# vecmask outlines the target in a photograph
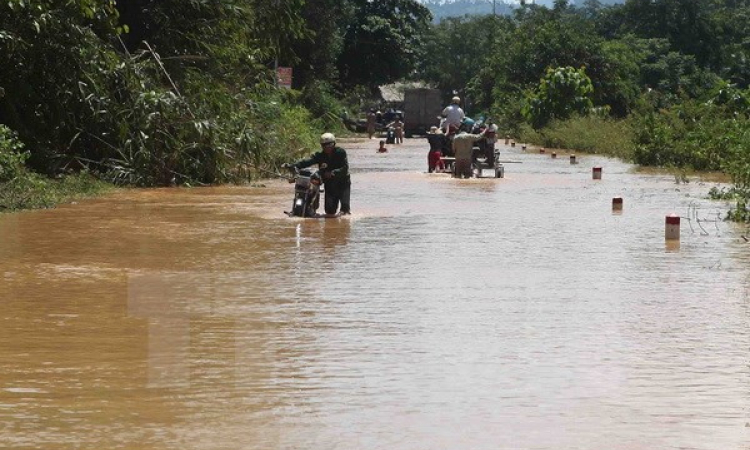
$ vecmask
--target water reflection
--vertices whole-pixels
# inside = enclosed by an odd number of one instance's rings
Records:
[[[337,248],[344,247],[348,244],[351,232],[351,221],[348,217],[333,221],[325,221],[323,225],[322,244],[323,251],[330,252],[335,252]]]

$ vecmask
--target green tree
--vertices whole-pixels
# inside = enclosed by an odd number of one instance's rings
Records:
[[[638,100],[643,90],[640,80],[640,68],[644,58],[643,54],[635,44],[639,42],[636,38],[605,41],[602,46],[602,55],[605,62],[605,70],[601,71],[601,76],[595,88],[594,103],[599,106],[606,105],[613,116],[622,118],[628,115]]]
[[[417,60],[417,50],[421,45],[421,39],[429,26],[431,15],[428,9],[414,0],[352,0],[354,11],[353,21],[349,23],[344,36],[344,47],[338,61],[338,66],[341,83],[346,86],[364,85],[373,88],[408,76],[415,67]]]
[[[117,81],[111,75],[117,57],[105,42],[116,35],[117,12],[114,7],[114,1],[86,0],[60,2],[40,0],[12,0],[0,3],[0,59],[12,63],[0,68],[0,88],[4,93],[0,98],[0,121],[18,133],[19,138],[30,152],[30,163],[39,170],[48,171],[65,163],[64,155],[70,153],[70,145],[81,136],[100,135],[104,130],[101,125],[110,120],[102,111],[110,86]],[[88,156],[94,157],[98,154],[97,145],[89,141],[82,151]]]
[[[591,99],[593,88],[591,81],[583,68],[577,69],[570,67],[561,67],[559,68],[548,68],[535,91],[529,94],[523,109],[523,113],[527,120],[536,128],[541,128],[552,120],[564,120],[575,114],[584,115],[588,114],[593,106]]]
[[[321,82],[329,84],[337,84],[339,79],[337,63],[344,47],[344,33],[349,23],[353,20],[354,12],[353,6],[347,0],[317,0],[305,2],[301,12],[309,32],[305,38],[297,40],[292,47],[299,60],[294,66],[294,87],[300,89]]]
[[[715,35],[715,42],[719,44],[712,49],[717,56],[718,66],[714,68],[719,75],[742,88],[750,87],[750,3],[746,0],[728,1],[721,1],[715,0],[714,3],[719,3],[712,15],[712,30]]]
[[[417,76],[442,90],[447,98],[455,91],[464,96],[470,96],[474,104],[481,109],[489,107],[492,102],[492,92],[495,82],[495,72],[491,69],[502,64],[498,59],[506,54],[502,50],[512,34],[512,25],[510,19],[488,16],[469,16],[461,18],[455,17],[447,18],[432,27],[425,37],[421,53]]]
[[[614,115],[622,117],[631,111],[642,93],[649,92],[652,99],[658,99],[655,107],[665,107],[680,101],[684,98],[694,98],[703,96],[713,88],[719,80],[716,76],[698,66],[694,57],[670,50],[670,43],[665,39],[645,39],[630,34],[620,38],[606,41],[603,46],[603,54],[606,70],[602,71],[603,76],[595,82],[595,105],[611,105]]]
[[[527,8],[517,14],[518,27],[510,46],[505,50],[508,54],[508,74],[511,82],[524,86],[536,83],[549,67],[571,66],[575,67],[586,66],[587,71],[595,83],[603,69],[602,49],[602,41],[596,34],[593,25],[567,7],[551,10],[544,8]]]
[[[248,85],[256,83],[261,75],[270,76],[270,72],[262,70],[263,65],[270,70],[275,60],[285,64],[293,64],[297,59],[292,43],[309,35],[302,14],[303,0],[225,0],[219,1],[197,0],[135,0],[118,4],[124,23],[129,26],[130,32],[124,37],[128,51],[135,52],[145,48],[144,40],[161,56],[168,71],[174,78],[181,79],[188,70],[198,70],[222,77],[232,74],[232,82]]]
[[[672,49],[681,53],[694,56],[698,63],[702,65],[717,67],[719,53],[714,50],[720,45],[717,39],[717,32],[721,27],[718,23],[713,23],[711,13],[712,6],[710,1],[704,0],[629,0],[617,10],[620,17],[620,34],[632,33],[645,38],[661,38],[666,39],[670,42]]]

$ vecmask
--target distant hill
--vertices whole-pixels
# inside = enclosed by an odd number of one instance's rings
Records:
[[[421,3],[428,7],[432,13],[436,22],[445,17],[451,17],[469,15],[480,15],[491,14],[493,11],[493,0],[417,0]],[[507,15],[512,13],[513,9],[519,7],[520,0],[495,0],[495,12],[499,15]],[[554,0],[536,0],[535,3],[542,6],[552,7]],[[602,5],[609,5],[622,3],[626,0],[599,0]],[[571,1],[572,4],[583,3],[583,0]]]
[[[491,0],[456,0],[452,1],[438,0],[422,0],[421,2],[432,11],[434,20],[438,21],[443,18],[470,15],[481,15],[492,14],[493,10],[493,4]],[[495,12],[499,15],[506,15],[511,14],[515,5],[511,5],[506,3],[501,0],[496,1]]]

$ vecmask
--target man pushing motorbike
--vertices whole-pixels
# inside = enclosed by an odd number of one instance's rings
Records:
[[[350,215],[350,201],[351,183],[348,160],[346,152],[343,148],[336,146],[335,136],[331,133],[325,133],[321,135],[320,142],[322,150],[313,154],[310,158],[301,160],[293,164],[283,164],[282,167],[289,168],[293,167],[304,168],[316,164],[320,167],[325,189],[324,209],[326,214],[331,215],[336,214],[340,202],[342,215]]]

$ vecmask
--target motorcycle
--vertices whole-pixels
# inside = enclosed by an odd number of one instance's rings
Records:
[[[395,144],[396,136],[396,132],[394,127],[388,127],[387,131],[386,132],[386,144]]]
[[[320,197],[322,181],[321,170],[325,169],[326,164],[321,164],[318,170],[306,169],[298,169],[293,166],[289,169],[294,171],[294,176],[288,181],[295,184],[294,197],[291,212],[284,212],[291,217],[317,217],[317,210],[320,204]]]

